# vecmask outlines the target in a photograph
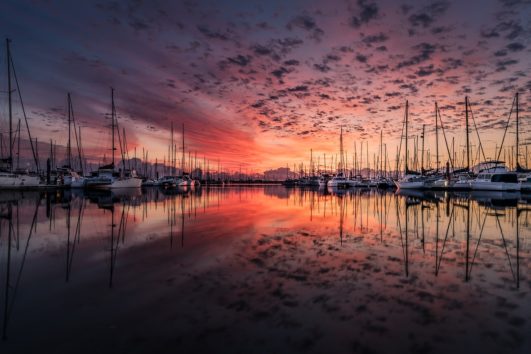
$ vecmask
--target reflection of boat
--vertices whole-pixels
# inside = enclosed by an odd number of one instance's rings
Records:
[[[192,190],[191,188],[186,185],[181,185],[171,188],[161,188],[160,191],[165,195],[179,195],[186,194]]]
[[[396,192],[397,195],[413,198],[416,198],[427,201],[431,201],[435,202],[440,201],[443,197],[444,196],[433,191],[426,190],[408,189],[398,189]]]
[[[328,193],[338,195],[343,195],[347,193],[347,189],[344,187],[331,186],[330,183],[327,187],[327,189]]]
[[[481,204],[484,204],[494,206],[516,206],[520,197],[520,193],[517,191],[493,191],[473,190],[470,194],[470,198],[476,201]]]
[[[141,196],[141,190],[133,188],[128,188],[124,189],[107,190],[101,189],[88,189],[84,191],[83,195],[87,198],[92,202],[97,204],[101,208],[106,209],[111,208],[113,204],[123,201],[131,202]]]

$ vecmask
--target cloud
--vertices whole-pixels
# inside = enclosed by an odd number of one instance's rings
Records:
[[[362,40],[364,43],[369,45],[377,43],[381,43],[386,41],[390,38],[385,34],[383,33],[380,33],[376,35],[370,35],[363,38]]]
[[[521,51],[521,50],[525,49],[525,46],[523,44],[515,42],[514,42],[507,45],[506,48],[513,52]]]
[[[379,8],[377,4],[368,0],[358,0],[357,2],[358,10],[356,15],[352,16],[350,22],[351,26],[358,29],[361,25],[366,24],[377,17],[379,12]]]
[[[430,59],[435,52],[436,46],[429,43],[423,42],[411,47],[413,50],[419,53],[407,60],[399,62],[397,66],[398,69],[409,66],[415,65]]]
[[[317,25],[315,19],[308,15],[301,15],[294,18],[287,24],[287,27],[290,31],[294,28],[299,28],[304,30],[310,33],[310,38],[311,38],[319,42],[324,34],[324,31]]]
[[[439,18],[446,12],[449,7],[450,3],[446,1],[437,1],[433,3],[424,7],[419,11],[409,16],[408,19],[410,23],[413,27],[421,27],[426,28],[430,26]]]

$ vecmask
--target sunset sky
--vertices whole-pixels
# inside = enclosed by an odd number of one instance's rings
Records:
[[[411,137],[419,135],[423,123],[427,124],[426,147],[434,153],[434,103],[438,102],[449,139],[455,138],[455,149],[461,151],[464,141],[464,96],[469,96],[487,155],[494,158],[494,146],[499,145],[515,92],[520,92],[521,132],[523,142],[531,138],[529,121],[531,110],[531,3],[525,0],[441,1],[175,1],[43,1],[7,0],[0,3],[0,33],[12,39],[12,52],[33,135],[43,141],[56,140],[58,144],[66,144],[66,93],[71,91],[77,120],[81,123],[84,149],[96,160],[109,153],[110,136],[105,115],[110,112],[110,86],[115,88],[119,123],[126,129],[129,148],[148,149],[151,161],[167,154],[171,121],[175,126],[179,140],[181,123],[186,125],[186,149],[231,168],[244,167],[261,170],[309,160],[310,148],[317,155],[338,153],[339,147],[339,128],[344,127],[345,150],[352,154],[354,142],[369,141],[371,156],[378,151],[380,129],[392,158],[400,139],[405,99],[410,101]],[[6,63],[3,37],[0,70],[2,131],[6,129]],[[514,132],[512,127],[506,138],[506,146],[514,145]],[[15,118],[21,118],[20,108],[16,105]]]

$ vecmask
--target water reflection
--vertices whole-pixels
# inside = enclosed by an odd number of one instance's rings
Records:
[[[508,330],[478,346],[497,348],[503,343],[519,349],[529,346],[529,340],[522,334],[529,330],[529,317],[521,317],[530,306],[524,299],[531,287],[528,274],[530,263],[529,234],[530,199],[518,193],[492,193],[452,194],[445,192],[389,192],[374,190],[287,189],[279,186],[255,187],[234,186],[175,190],[157,189],[86,193],[78,191],[0,193],[0,247],[4,278],[3,289],[2,346],[11,349],[32,350],[43,344],[58,352],[67,351],[62,344],[64,334],[68,332],[73,341],[90,342],[86,329],[102,336],[102,343],[116,343],[117,338],[110,338],[102,323],[120,323],[120,331],[111,331],[123,341],[137,331],[138,324],[128,319],[166,321],[183,333],[193,333],[203,339],[198,343],[185,336],[175,345],[189,350],[223,341],[231,343],[230,349],[240,348],[241,340],[202,327],[196,319],[204,315],[220,325],[227,316],[257,342],[265,335],[259,330],[264,322],[284,328],[273,335],[283,338],[295,328],[294,338],[283,344],[295,351],[330,349],[342,351],[347,347],[385,350],[394,347],[394,341],[404,348],[412,348],[411,339],[396,337],[385,345],[376,340],[396,324],[419,316],[432,325],[431,336],[441,329],[456,341],[481,341],[493,330],[509,322]],[[365,335],[346,345],[331,339],[345,323]],[[466,339],[460,332],[461,327],[449,328],[445,318],[485,327],[483,332]],[[413,321],[403,331],[429,331]],[[307,342],[308,336],[317,327],[320,340]],[[461,311],[468,305],[483,313],[470,315]],[[169,338],[171,332],[162,329],[155,337]],[[98,319],[88,318],[87,305]],[[32,321],[36,311],[43,320]],[[439,314],[439,306],[448,310],[444,315]],[[181,312],[189,320],[179,321]],[[274,352],[275,345],[266,348]],[[166,313],[175,315],[168,320]]]

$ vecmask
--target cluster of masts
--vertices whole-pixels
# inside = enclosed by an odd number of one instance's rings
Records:
[[[4,139],[4,134],[0,133],[0,189],[57,188],[94,188],[98,189],[135,188],[143,186],[161,186],[165,188],[192,187],[202,183],[215,184],[222,184],[230,179],[234,180],[234,175],[224,171],[219,159],[216,166],[210,169],[210,163],[204,157],[202,163],[197,157],[197,151],[193,156],[190,150],[186,155],[185,146],[184,123],[182,127],[182,142],[181,157],[177,156],[178,146],[174,139],[173,122],[171,126],[171,142],[168,147],[168,156],[164,157],[161,164],[157,158],[154,164],[148,162],[149,152],[143,149],[141,160],[136,158],[136,146],[134,158],[130,158],[125,128],[120,128],[115,107],[115,91],[111,87],[111,112],[109,116],[111,123],[111,149],[110,158],[103,154],[103,163],[94,168],[94,164],[88,162],[84,152],[81,137],[81,129],[76,122],[71,94],[67,94],[68,137],[66,147],[66,159],[57,160],[57,142],[50,141],[49,156],[46,160],[46,167],[41,166],[37,138],[32,137],[13,63],[10,47],[11,41],[6,38],[8,112],[9,134],[8,139]],[[35,169],[31,171],[27,168],[21,168],[20,153],[22,123],[19,119],[16,129],[13,125],[13,92],[18,93]],[[239,179],[243,181],[240,170]]]
[[[323,156],[324,166],[317,158],[317,165],[314,164],[313,151],[311,151],[309,167],[305,169],[303,164],[299,165],[299,173],[290,175],[288,170],[284,184],[288,186],[315,186],[336,188],[369,187],[411,189],[441,189],[511,191],[531,191],[531,170],[521,167],[520,140],[519,96],[516,92],[511,108],[500,145],[495,147],[495,159],[488,159],[473,114],[468,97],[465,97],[465,118],[466,146],[460,160],[455,150],[455,141],[453,137],[450,145],[447,138],[439,107],[435,102],[435,168],[429,150],[425,149],[426,124],[422,124],[422,131],[420,138],[414,137],[413,157],[409,149],[409,101],[405,102],[405,111],[400,144],[397,148],[395,163],[392,168],[387,151],[387,145],[383,143],[383,131],[380,132],[379,154],[373,154],[372,167],[369,158],[369,148],[367,143],[365,150],[366,157],[364,166],[364,143],[360,142],[360,153],[358,158],[355,142],[352,163],[349,167],[347,156],[343,146],[343,129],[340,130],[340,142],[339,157],[333,156],[329,166],[326,162],[326,155]],[[516,123],[516,139],[514,147],[504,148],[505,139],[514,113]],[[473,151],[469,138],[473,127],[478,140],[477,151]],[[440,140],[443,140],[447,155],[446,161],[441,161],[439,152]],[[502,153],[510,161],[511,169],[501,159]],[[525,164],[527,167],[527,145],[525,145]],[[442,132],[442,139],[438,138]],[[298,170],[294,165],[294,171]]]

